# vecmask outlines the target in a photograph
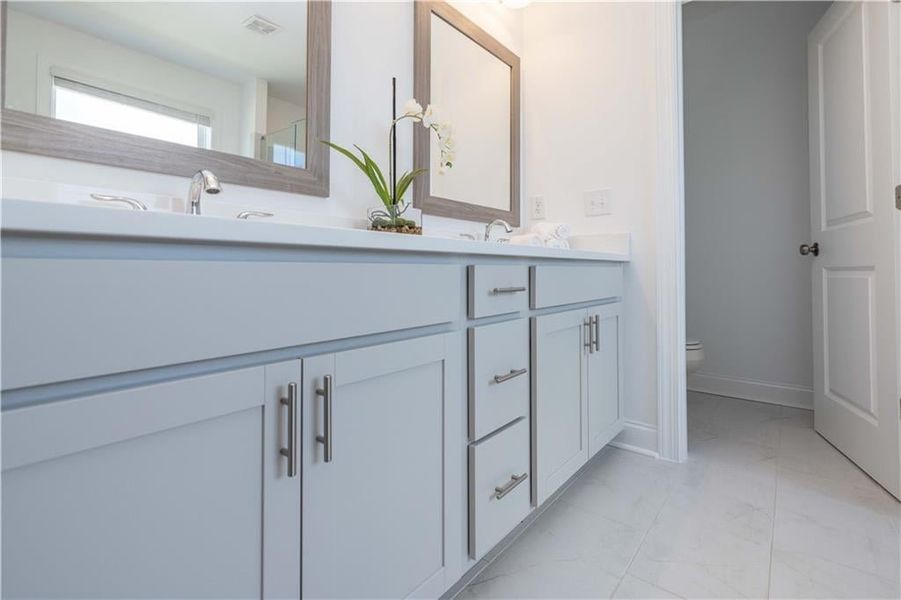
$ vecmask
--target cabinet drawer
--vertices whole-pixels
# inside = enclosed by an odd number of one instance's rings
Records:
[[[529,359],[529,330],[527,318],[469,329],[469,440],[476,440],[519,417],[528,415],[530,394]]]
[[[530,476],[529,437],[528,419],[522,418],[507,428],[469,447],[469,550],[472,558],[478,560],[523,520],[530,511],[530,486],[526,479]]]
[[[460,314],[460,266],[436,264],[173,260],[18,259],[4,257],[2,267],[2,350],[3,390],[244,354],[450,322]],[[372,318],[373,307],[378,307],[379,318]],[[186,303],[203,309],[185,310]],[[65,290],[65,301],[60,301],[60,290]]]
[[[470,265],[468,269],[468,313],[470,318],[478,318],[521,311],[528,309],[528,289],[529,283],[528,268],[524,266],[492,265]]]
[[[623,282],[622,264],[593,264],[591,265],[539,265],[531,267],[531,308],[541,308],[620,297],[622,296]]]

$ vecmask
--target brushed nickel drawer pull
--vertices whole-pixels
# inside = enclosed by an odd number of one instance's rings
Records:
[[[280,454],[287,458],[287,476],[293,478],[297,476],[297,426],[296,422],[297,400],[298,396],[296,383],[288,383],[288,398],[280,398],[280,403],[287,407],[288,431],[288,446],[280,448]]]
[[[527,373],[527,369],[525,368],[515,370],[511,370],[508,374],[502,375],[495,375],[494,378],[495,383],[502,383],[510,380]]]
[[[527,288],[524,286],[517,286],[515,287],[497,287],[492,289],[492,294],[509,294],[523,292],[527,291]]]
[[[495,487],[495,498],[499,500],[506,496],[508,494],[520,484],[528,478],[528,473],[523,473],[520,475],[513,475],[508,483],[502,486]]]
[[[599,315],[595,315],[592,317],[593,323],[594,334],[593,332],[594,339],[593,342],[595,351],[598,352],[600,351],[600,319]]]
[[[324,398],[323,417],[324,434],[316,436],[316,441],[322,444],[324,448],[323,453],[324,462],[328,463],[332,461],[333,457],[333,449],[332,445],[333,436],[332,413],[333,391],[333,383],[331,374],[323,376],[323,388],[316,389],[316,395]]]

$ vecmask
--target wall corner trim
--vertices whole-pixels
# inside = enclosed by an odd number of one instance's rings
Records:
[[[682,30],[680,2],[659,2],[655,6],[657,137],[654,201],[656,239],[657,331],[657,367],[658,437],[657,452],[662,459],[681,462],[687,458],[687,420],[685,354],[685,291],[684,178],[682,91]]]

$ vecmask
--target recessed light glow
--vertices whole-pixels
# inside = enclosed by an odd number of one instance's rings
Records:
[[[501,4],[508,8],[513,9],[518,9],[525,8],[530,2],[530,0],[499,0]]]

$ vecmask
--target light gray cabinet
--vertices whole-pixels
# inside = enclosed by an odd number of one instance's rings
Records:
[[[2,579],[4,597],[120,598],[125,597],[214,597],[247,598],[297,596],[299,591],[300,533],[300,477],[289,477],[281,447],[288,447],[288,406],[281,404],[291,382],[300,383],[299,360],[82,397],[6,411],[3,418],[2,531],[3,556]]]
[[[459,492],[459,472],[453,473],[449,461],[463,420],[456,408],[462,390],[459,357],[463,346],[459,334],[443,334],[304,359],[303,405],[303,593],[309,598],[439,596],[458,575],[448,564],[462,540],[455,536],[462,515],[449,513]]]
[[[619,303],[532,318],[532,367],[533,385],[532,408],[533,454],[533,503],[542,504],[620,431],[622,426],[622,407],[620,366]]]
[[[589,458],[594,455],[614,438],[622,429],[623,424],[622,367],[621,304],[617,303],[588,309],[588,317],[592,330],[592,346],[586,355],[587,367],[587,394]]]

